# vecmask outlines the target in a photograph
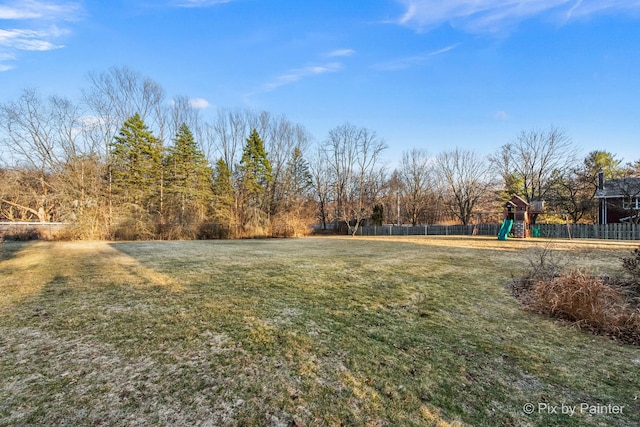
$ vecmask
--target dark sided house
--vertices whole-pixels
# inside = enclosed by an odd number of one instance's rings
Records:
[[[601,169],[598,175],[598,188],[595,194],[598,204],[598,224],[608,224],[629,222],[630,223],[640,223],[640,178],[632,177],[618,179],[604,180],[604,174]]]

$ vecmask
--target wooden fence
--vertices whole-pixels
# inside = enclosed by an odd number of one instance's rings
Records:
[[[538,228],[540,237],[555,238],[579,238],[625,240],[640,240],[640,225],[623,223],[602,225],[596,224],[572,224],[568,226],[564,224],[538,224],[531,226]],[[365,226],[358,229],[357,235],[364,236],[405,236],[428,235],[474,235],[497,236],[500,228],[500,224],[480,224],[467,226],[461,225],[430,225],[408,226],[387,225],[379,226]]]
[[[601,225],[597,224],[570,224],[569,226],[561,224],[538,224],[531,226],[538,228],[540,237],[566,239],[570,238],[583,239],[640,240],[640,225],[626,223]],[[429,225],[407,226],[388,225],[378,226],[366,226],[358,228],[357,235],[362,236],[378,236],[455,235],[470,235],[497,236],[500,228],[500,224],[479,224],[477,225]],[[68,228],[70,224],[58,223],[22,223],[0,222],[0,241],[4,239],[11,240],[26,240],[35,238],[48,239],[54,239]]]

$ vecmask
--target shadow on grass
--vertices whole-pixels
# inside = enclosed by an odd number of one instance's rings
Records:
[[[16,242],[0,241],[0,262],[9,260],[12,258],[16,257],[19,252],[29,246],[35,244],[35,242],[26,243],[20,242]]]

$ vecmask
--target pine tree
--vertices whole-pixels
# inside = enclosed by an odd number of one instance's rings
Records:
[[[312,185],[312,179],[307,161],[304,159],[302,151],[299,147],[295,147],[292,154],[291,160],[288,165],[288,176],[290,180],[290,198],[298,201]]]
[[[271,180],[272,167],[267,157],[263,142],[256,129],[253,129],[243,149],[243,154],[240,162],[240,166],[242,178],[242,186],[246,200],[253,206],[260,206],[263,197]]]
[[[270,162],[267,157],[263,142],[256,129],[253,129],[244,147],[239,169],[240,173],[240,206],[238,206],[238,213],[240,224],[244,227],[246,232],[262,234],[264,232],[267,221],[266,209],[267,201],[266,195],[269,184],[272,178],[272,168]]]
[[[232,180],[232,175],[228,166],[224,159],[220,158],[216,164],[213,174],[213,204],[214,219],[219,225],[231,230],[235,224],[234,218],[235,192]]]
[[[173,218],[177,218],[180,225],[184,226],[203,219],[206,215],[208,206],[212,199],[212,172],[203,153],[199,149],[188,126],[184,123],[176,134],[173,146],[169,148],[165,163],[165,189],[169,214]]]
[[[109,163],[110,195],[110,218],[116,220],[116,228],[114,237],[126,239],[155,238],[155,217],[162,214],[162,151],[161,142],[148,129],[138,113],[126,120],[118,134],[110,144]]]
[[[161,178],[161,143],[148,129],[141,117],[137,113],[125,122],[118,134],[110,144],[110,163],[112,192],[121,202],[134,204],[150,212],[154,208],[159,208],[158,203]]]

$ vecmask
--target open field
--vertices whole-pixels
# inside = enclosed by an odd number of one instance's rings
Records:
[[[512,277],[520,275],[545,240],[505,241],[482,237],[314,238],[279,240],[108,243],[102,242],[42,243],[0,243],[0,425],[272,425],[276,426],[349,425],[385,426],[434,425],[573,425],[640,426],[640,349],[578,330],[573,326],[523,311],[506,286]],[[589,266],[595,272],[615,272],[637,242],[583,241],[552,242],[552,248],[571,265]]]

